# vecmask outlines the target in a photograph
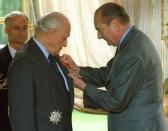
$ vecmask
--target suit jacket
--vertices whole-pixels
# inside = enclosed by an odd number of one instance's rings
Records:
[[[4,88],[0,90],[0,130],[9,131],[10,131],[10,125],[8,115],[8,101],[7,97],[8,99],[7,92],[8,92],[7,87],[4,87]],[[0,80],[1,80],[0,84],[2,84],[1,81],[2,83],[4,78],[5,79],[7,74],[8,68],[12,60],[11,54],[10,54],[8,46],[7,45],[1,49],[0,50],[0,75],[1,73]]]
[[[165,125],[163,109],[163,104],[162,81],[161,66],[159,58],[157,53],[152,43],[149,39],[144,33],[133,27],[126,37],[118,50],[115,55],[114,58],[109,61],[106,67],[96,68],[85,67],[81,67],[80,74],[88,84],[84,91],[84,103],[85,107],[93,107],[100,108],[104,109],[108,111],[108,130],[111,131],[167,131]],[[105,86],[108,91],[102,91],[94,88],[98,86]]]
[[[2,77],[1,75],[1,79],[6,77],[10,63],[12,60],[11,54],[10,54],[8,46],[7,45],[5,46],[1,49],[0,50],[0,64],[1,62],[0,67],[0,73],[4,74],[3,75]]]
[[[57,76],[42,52],[33,39],[31,38],[26,44],[22,51],[16,55],[10,67],[8,77],[8,86],[9,84],[8,90],[9,104],[10,120],[12,128],[12,131],[72,131],[72,123],[71,119],[74,101],[74,93],[72,81],[67,75],[68,71],[65,69],[61,63],[59,63],[67,79],[70,91],[69,94],[65,92],[65,85],[60,82],[58,76]]]

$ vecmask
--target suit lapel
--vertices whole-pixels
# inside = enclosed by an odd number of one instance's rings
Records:
[[[4,73],[2,78],[6,77],[7,72],[10,64],[12,60],[12,58],[10,54],[8,46],[7,45],[1,49],[1,57],[2,55],[1,59],[2,63],[1,64],[1,73]]]
[[[37,45],[33,39],[30,39],[30,43],[27,44],[31,44],[28,46],[30,46],[32,51],[35,55],[41,64],[44,68],[44,70],[45,68],[47,72],[50,73],[53,78],[54,80],[55,78],[55,82],[56,84],[54,85],[58,85],[58,87],[61,91],[66,99],[67,97],[67,96],[63,88],[66,88],[62,86],[61,82],[58,82],[59,80],[58,76],[57,76],[51,67],[48,61],[45,57],[43,53]],[[53,87],[51,87],[50,90],[53,91]],[[65,100],[68,102],[68,99]]]
[[[9,50],[8,46],[6,45],[4,48],[4,52],[6,55],[7,61],[10,62],[11,62],[12,58],[10,53]]]
[[[114,67],[116,67],[114,65],[118,59],[118,58],[121,54],[124,49],[128,47],[129,41],[136,35],[138,30],[133,26],[132,28],[126,37],[123,41],[119,49],[118,48],[113,59],[113,64],[112,65],[109,73],[107,79],[105,86],[107,86],[109,84],[111,77],[112,76],[113,76]]]

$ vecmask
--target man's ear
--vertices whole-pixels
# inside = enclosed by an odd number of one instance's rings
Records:
[[[118,24],[118,20],[116,19],[115,19],[111,21],[111,27],[112,25],[115,29],[116,28]]]
[[[112,30],[118,31],[120,28],[121,22],[120,24],[119,20],[115,19],[113,20],[112,20],[110,25],[111,27],[112,28],[114,29]]]
[[[7,35],[8,34],[8,30],[10,30],[6,27],[5,26],[4,31]]]
[[[54,29],[49,29],[47,33],[49,38],[53,36],[56,32],[56,30]]]

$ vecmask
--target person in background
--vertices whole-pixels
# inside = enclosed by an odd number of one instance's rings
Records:
[[[1,49],[0,50],[0,84],[2,84],[6,82],[6,79],[8,68],[16,52],[20,50],[23,46],[28,36],[28,17],[24,14],[21,12],[17,11],[13,11],[6,15],[4,22],[5,20],[5,26],[4,31],[6,34],[8,38],[8,44]],[[11,130],[10,127],[8,115],[8,106],[7,93],[8,91],[7,86],[2,86],[4,87],[0,89],[0,130],[5,131],[9,131]]]
[[[84,106],[87,107],[104,109],[108,111],[108,131],[167,131],[166,127],[165,118],[163,110],[163,100],[162,75],[161,65],[159,57],[150,39],[142,32],[134,26],[130,24],[130,20],[128,15],[123,7],[115,3],[110,2],[104,4],[96,10],[94,17],[94,21],[95,27],[97,31],[98,38],[106,40],[108,45],[118,47],[114,57],[109,61],[105,67],[96,68],[88,67],[81,67],[77,66],[70,56],[66,55],[62,55],[62,61],[67,64],[70,72],[69,76],[72,77],[77,88],[83,90],[84,100]],[[106,91],[98,89],[96,88],[105,86]]]
[[[59,53],[63,47],[67,47],[67,40],[70,34],[70,30],[71,28],[70,23],[66,16],[61,13],[57,12],[51,12],[39,18],[35,30],[35,35],[28,41],[24,47],[15,57],[10,66],[7,78],[8,82],[9,113],[12,131],[72,131],[72,113],[74,102],[74,91],[72,79],[68,78],[68,71],[63,65],[60,61],[59,57]]]

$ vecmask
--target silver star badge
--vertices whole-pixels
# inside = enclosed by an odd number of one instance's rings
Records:
[[[54,124],[56,124],[61,121],[62,115],[62,114],[59,110],[55,111],[54,109],[54,111],[50,113],[49,120],[51,122]]]

